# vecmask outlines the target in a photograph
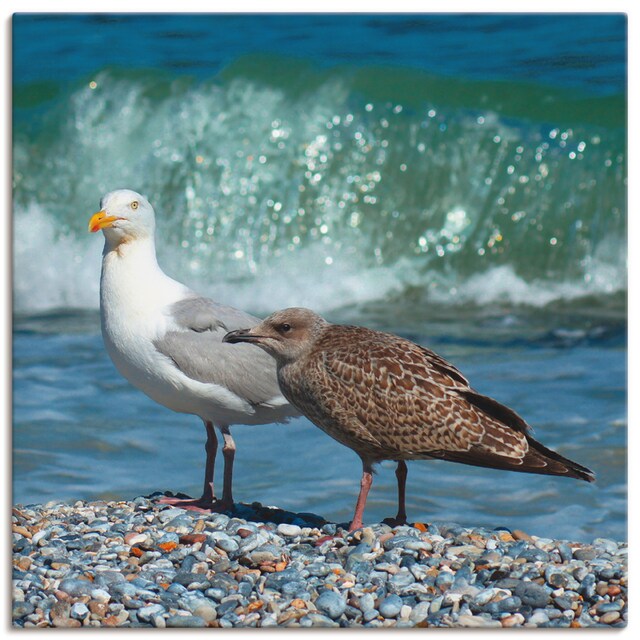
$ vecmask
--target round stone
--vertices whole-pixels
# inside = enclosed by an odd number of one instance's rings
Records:
[[[94,584],[88,580],[77,578],[67,578],[62,581],[58,588],[71,596],[76,597],[85,595],[89,595],[94,588]]]
[[[25,616],[29,615],[33,613],[35,609],[35,605],[30,602],[23,601],[21,602],[15,602],[13,606],[12,613],[12,617],[15,619],[19,619]]]
[[[205,620],[197,616],[173,615],[166,620],[166,626],[170,628],[198,628],[207,626]]]
[[[427,618],[429,614],[430,602],[428,601],[422,601],[417,604],[411,611],[409,615],[410,620],[416,623],[421,622]]]
[[[150,622],[154,618],[164,613],[165,609],[162,605],[158,604],[152,604],[147,606],[140,608],[137,612],[138,619],[144,622]]]
[[[550,600],[550,589],[536,583],[527,581],[523,581],[515,588],[515,595],[519,597],[524,605],[528,605],[534,608],[544,608]]]
[[[217,615],[217,611],[215,606],[209,601],[205,599],[200,599],[195,607],[192,608],[192,614],[197,617],[203,618],[206,622],[210,622],[216,619]]]
[[[282,523],[278,525],[277,529],[277,533],[282,536],[289,537],[293,537],[301,535],[301,529],[298,525]]]
[[[620,613],[617,611],[610,611],[600,616],[600,622],[606,624],[610,624],[617,621],[620,617]]]
[[[527,621],[528,623],[536,626],[540,626],[549,622],[549,617],[547,613],[542,609],[535,610]]]
[[[228,553],[233,553],[239,549],[239,543],[231,537],[222,537],[216,540],[216,546]]]
[[[364,593],[358,600],[358,605],[361,611],[364,612],[373,609],[375,605],[375,599],[372,593]]]
[[[344,612],[346,608],[346,602],[339,594],[333,591],[327,590],[318,596],[315,602],[316,608],[334,620],[340,617]]]
[[[393,594],[388,596],[380,603],[379,610],[382,616],[386,618],[393,618],[398,616],[402,607],[403,603],[402,599],[397,594]]]

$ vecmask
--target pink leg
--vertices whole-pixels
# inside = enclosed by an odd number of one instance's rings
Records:
[[[236,448],[235,443],[231,434],[228,426],[219,427],[224,439],[224,444],[222,449],[224,458],[223,493],[222,499],[219,503],[219,508],[224,509],[228,509],[232,508],[234,503],[233,499],[232,490],[233,466]]]
[[[197,499],[183,499],[171,497],[165,497],[158,500],[158,503],[164,504],[168,504],[185,509],[197,511],[211,511],[217,508],[216,500],[214,496],[214,473],[216,452],[218,443],[213,423],[204,420],[207,435],[207,439],[205,447],[206,453],[205,476],[202,496]]]
[[[349,528],[350,532],[363,527],[363,514],[369,490],[372,484],[372,471],[370,463],[363,460],[363,474],[362,474],[360,490],[355,509],[354,517]]]

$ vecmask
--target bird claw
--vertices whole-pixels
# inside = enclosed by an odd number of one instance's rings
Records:
[[[382,520],[382,523],[386,524],[392,528],[403,525],[407,524],[406,517],[401,517],[395,516],[397,517],[388,517]]]

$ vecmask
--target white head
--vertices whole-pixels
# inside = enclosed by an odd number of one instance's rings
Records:
[[[94,232],[102,230],[108,244],[116,246],[124,242],[154,237],[155,227],[155,216],[153,208],[145,197],[134,191],[127,189],[122,189],[107,193],[101,200],[99,211],[93,215],[89,223],[89,231]]]

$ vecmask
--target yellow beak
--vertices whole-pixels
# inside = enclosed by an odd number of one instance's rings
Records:
[[[89,221],[88,230],[93,233],[108,227],[112,225],[114,221],[118,220],[119,218],[115,216],[108,216],[104,210],[101,210],[94,214]]]

